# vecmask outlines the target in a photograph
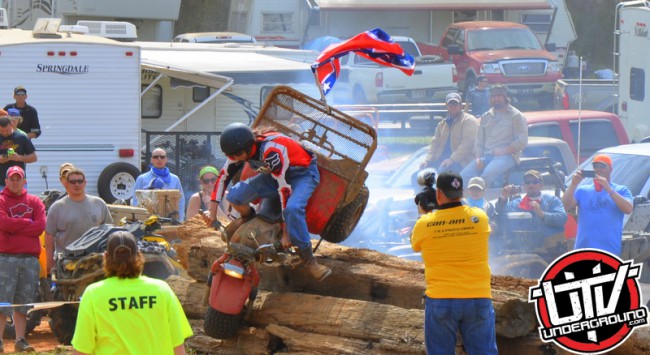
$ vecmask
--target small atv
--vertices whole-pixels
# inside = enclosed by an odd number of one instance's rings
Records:
[[[138,221],[128,222],[122,226],[103,224],[90,229],[77,240],[66,247],[64,251],[55,255],[56,272],[53,278],[53,301],[79,301],[86,287],[92,283],[104,279],[104,272],[102,267],[103,253],[107,249],[108,236],[112,233],[118,231],[128,231],[134,235],[138,243],[138,249],[144,254],[145,260],[143,275],[160,279],[165,279],[170,276],[179,274],[181,267],[176,258],[176,253],[162,236],[153,232],[160,227],[160,222],[172,222],[170,220],[151,215],[145,222]],[[57,340],[63,344],[70,344],[74,332],[78,306],[67,304],[50,310],[50,327]]]

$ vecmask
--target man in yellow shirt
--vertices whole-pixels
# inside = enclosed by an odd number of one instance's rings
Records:
[[[452,172],[446,172],[439,175],[436,182],[436,196],[440,206],[438,210],[424,215],[416,222],[411,238],[412,250],[422,253],[425,269],[426,290],[425,321],[425,340],[428,354],[455,354],[456,335],[459,330],[463,344],[468,354],[497,354],[495,327],[495,315],[491,299],[490,279],[491,275],[488,263],[488,239],[490,232],[488,217],[482,209],[466,206],[461,203],[463,191],[463,181],[461,176]]]

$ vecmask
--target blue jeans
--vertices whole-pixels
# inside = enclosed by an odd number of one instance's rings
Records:
[[[299,167],[290,167],[287,171],[285,177],[287,182],[291,187],[292,191],[283,212],[283,216],[292,244],[301,249],[311,248],[310,236],[307,225],[305,208],[309,199],[319,183],[320,177],[315,158],[313,158],[311,163],[307,168]],[[227,200],[234,204],[245,205],[259,198],[271,198],[278,197],[278,184],[271,174],[258,174],[258,175],[238,183],[231,188],[227,196]]]
[[[476,164],[476,160],[472,160],[460,173],[466,186],[472,177],[481,176],[485,182],[485,186],[489,189],[494,181],[500,178],[502,179],[504,173],[517,165],[517,163],[511,155],[495,156],[484,168],[482,171],[478,170]]]
[[[495,314],[491,299],[484,298],[466,299],[433,299],[426,296],[425,313],[425,340],[428,355],[439,354],[455,354],[457,333],[459,329],[463,345],[468,355],[481,355],[498,354],[496,342],[495,323]]]

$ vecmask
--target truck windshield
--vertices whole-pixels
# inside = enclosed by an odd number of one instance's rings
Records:
[[[538,40],[530,30],[523,28],[505,28],[503,29],[489,29],[470,31],[468,33],[467,47],[468,51],[502,50],[513,49],[518,49],[537,50],[542,48]]]

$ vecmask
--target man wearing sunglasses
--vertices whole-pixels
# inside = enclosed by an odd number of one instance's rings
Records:
[[[162,181],[163,185],[161,189],[170,190],[179,190],[181,198],[179,202],[178,219],[180,221],[184,221],[185,217],[185,199],[183,189],[179,177],[171,172],[166,166],[168,159],[166,151],[161,148],[157,148],[152,151],[150,169],[151,170],[138,176],[136,180],[134,190],[141,190],[150,189],[151,184],[154,179],[158,179]],[[131,200],[131,206],[138,206],[138,201],[135,193]]]
[[[595,157],[592,162],[593,172],[578,170],[572,178],[571,183],[564,194],[562,200],[566,209],[570,210],[577,206],[578,217],[575,249],[588,248],[594,248],[607,251],[617,256],[621,255],[622,234],[624,214],[631,214],[633,210],[632,195],[628,187],[611,182],[611,174],[613,167],[612,159],[608,155],[600,154]],[[593,174],[592,182],[580,185],[588,172]]]
[[[101,198],[87,194],[85,189],[87,182],[85,174],[81,169],[74,167],[68,171],[63,182],[67,195],[53,203],[48,212],[47,218],[45,245],[47,257],[48,272],[55,266],[54,261],[55,252],[62,252],[70,244],[78,239],[89,229],[100,225],[113,223],[113,219],[106,204]]]
[[[283,220],[281,224],[283,232],[281,242],[284,249],[294,245],[298,247],[300,256],[308,273],[317,280],[322,280],[331,274],[331,269],[317,263],[312,251],[311,239],[306,221],[305,208],[309,199],[319,183],[320,177],[317,167],[316,156],[302,147],[299,143],[287,136],[273,131],[255,132],[249,127],[240,123],[234,123],[225,127],[220,138],[221,149],[228,158],[218,177],[211,199],[209,224],[216,220],[218,207],[224,197],[226,187],[232,173],[232,167],[241,162],[246,162],[257,171],[257,175],[239,182],[230,188],[227,199],[231,206],[245,219],[251,219],[256,215],[249,203],[257,199],[275,199],[279,197]]]
[[[513,198],[517,193],[516,189],[514,185],[508,185],[503,188],[495,208],[500,221],[506,225],[506,233],[509,234],[512,230],[527,231],[527,237],[537,238],[533,240],[528,239],[528,246],[535,247],[542,247],[545,238],[553,236],[560,233],[564,234],[564,228],[567,218],[567,214],[560,199],[553,195],[542,193],[543,181],[541,173],[536,170],[528,170],[523,177],[523,188],[525,191],[525,196]],[[514,221],[507,220],[507,214],[510,212],[521,212],[530,213],[532,219],[526,219],[520,224],[514,225]]]

